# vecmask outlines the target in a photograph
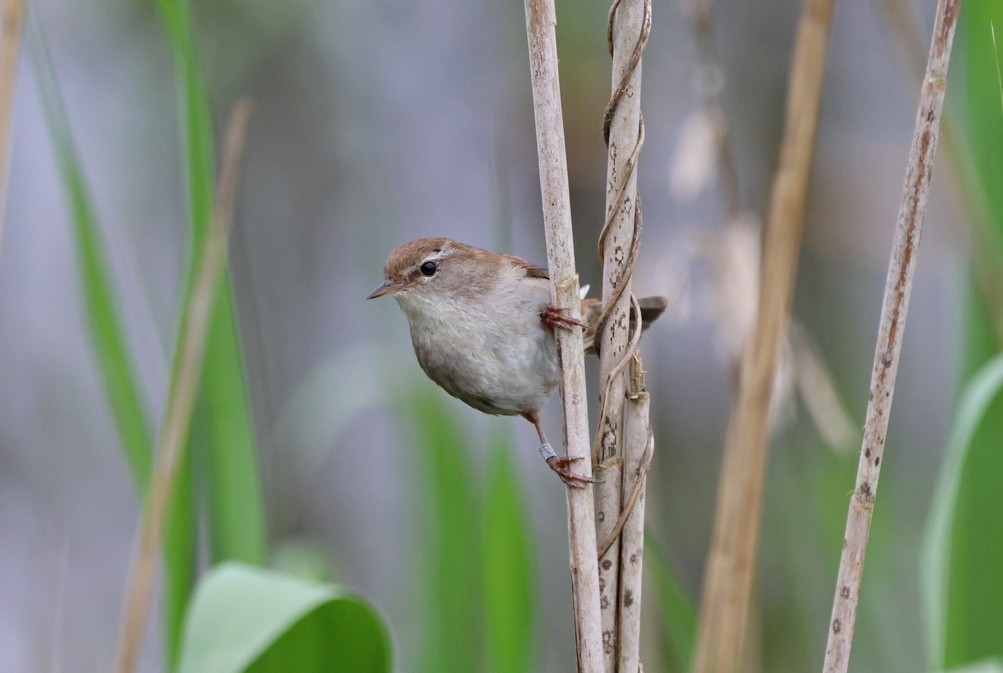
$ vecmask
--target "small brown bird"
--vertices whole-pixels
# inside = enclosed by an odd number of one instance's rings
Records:
[[[569,458],[557,456],[543,433],[538,412],[559,384],[559,368],[554,328],[585,327],[586,347],[591,349],[600,312],[597,299],[583,299],[581,309],[586,322],[578,322],[551,305],[548,271],[517,257],[465,245],[442,236],[405,242],[390,254],[385,266],[385,281],[369,295],[368,300],[393,294],[408,320],[415,353],[423,371],[450,395],[483,412],[496,415],[521,415],[533,424],[541,442],[540,451],[550,466],[568,486],[584,487],[590,479],[571,473]],[[663,297],[640,299],[644,327],[664,311],[668,301]]]

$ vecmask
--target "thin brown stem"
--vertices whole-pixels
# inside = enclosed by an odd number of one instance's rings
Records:
[[[566,153],[557,63],[556,16],[553,0],[525,0],[526,18],[544,220],[553,305],[575,319],[580,317],[579,287],[575,266]],[[590,483],[584,488],[567,488],[569,543],[577,658],[577,670],[581,673],[602,673],[602,651],[593,488]],[[565,448],[579,474],[591,478],[583,337],[581,328],[556,330],[561,366],[561,386],[564,415]]]
[[[148,614],[166,520],[178,468],[181,462],[194,404],[217,281],[224,262],[227,232],[234,208],[241,156],[251,109],[250,102],[243,98],[233,105],[227,127],[222,166],[209,232],[199,260],[179,349],[179,365],[169,398],[164,423],[158,441],[158,448],[149,499],[143,519],[138,549],[129,578],[114,671],[118,673],[130,673],[134,671]]]
[[[760,524],[760,516],[769,444],[769,412],[777,362],[787,330],[803,226],[803,219],[814,147],[833,0],[806,0],[797,32],[790,75],[780,161],[774,180],[768,216],[756,324],[753,336],[744,353],[737,397],[727,430],[712,547],[707,560],[694,667],[695,673],[733,673],[739,670],[748,624]]]
[[[20,41],[23,29],[25,0],[5,0],[2,11],[2,36],[0,36],[0,252],[2,247],[8,179],[8,168],[10,148],[10,140],[13,106]]]
[[[923,83],[896,226],[880,321],[855,489],[850,502],[823,668],[824,673],[845,673],[848,668],[866,549],[886,437],[902,342],[939,134],[951,49],[961,0],[939,0],[925,77]]]

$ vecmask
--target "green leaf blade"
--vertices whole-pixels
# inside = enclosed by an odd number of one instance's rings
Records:
[[[654,581],[653,585],[658,599],[661,618],[660,629],[667,653],[665,670],[675,673],[688,673],[691,669],[697,626],[695,609],[692,599],[688,596],[664,555],[648,534],[646,538],[645,553],[645,566]]]
[[[84,170],[71,133],[66,112],[41,31],[36,29],[30,37],[33,69],[71,216],[77,261],[91,346],[96,359],[106,398],[121,444],[123,452],[139,491],[145,492],[149,479],[152,461],[152,436],[146,408],[139,390],[137,374],[131,362],[118,302],[115,296],[100,227],[86,182]]]
[[[949,669],[990,657],[1003,657],[1003,584],[999,581],[1003,560],[1003,518],[993,514],[1003,511],[1003,488],[999,485],[1003,471],[1003,358],[998,355],[974,377],[962,396],[931,509],[923,552],[923,576],[926,619],[930,643],[931,669]]]
[[[212,316],[203,371],[203,401],[193,422],[198,431],[192,435],[206,438],[207,465],[210,475],[205,482],[208,494],[212,557],[215,561],[239,560],[260,565],[266,561],[266,540],[254,427],[251,413],[229,277],[225,274],[220,282]],[[159,4],[167,30],[175,63],[182,139],[185,150],[185,176],[188,189],[191,236],[191,259],[198,259],[209,225],[213,204],[213,134],[208,93],[198,69],[188,0],[160,0]],[[182,316],[186,313],[191,294],[186,292]],[[190,289],[192,268],[189,275],[188,285]]]
[[[445,406],[440,391],[414,389],[407,402],[406,417],[410,418],[426,503],[421,543],[424,557],[422,598],[424,627],[421,641],[424,645],[417,670],[427,673],[480,670],[481,666],[478,654],[479,630],[479,569],[480,565],[478,516],[471,469],[467,455],[469,448],[455,419]]]
[[[988,263],[999,264],[1003,257],[1003,194],[999,182],[1003,169],[1003,113],[997,67],[998,61],[1003,59],[999,54],[999,43],[993,44],[992,29],[995,25],[998,41],[1003,27],[1003,4],[996,0],[970,0],[965,6],[961,20],[966,69],[965,78],[967,96],[965,134],[974,167],[973,179],[979,182],[977,191],[985,200],[986,217],[975,225],[986,230],[975,244],[986,248],[980,253]],[[966,303],[966,331],[965,372],[969,377],[1003,347],[993,326],[993,311],[983,289],[973,279]]]
[[[240,347],[228,284],[224,281],[220,287],[217,307],[212,318],[206,354],[214,360],[204,367],[203,381],[208,413],[210,486],[209,494],[212,556],[216,561],[237,560],[263,566],[267,558],[263,503],[261,497],[258,460],[255,448],[256,444],[246,387]]]
[[[533,556],[529,519],[524,506],[526,498],[520,487],[507,433],[495,422],[488,472],[484,530],[483,570],[488,670],[494,673],[527,673],[532,670],[534,643]]]
[[[215,562],[230,559],[263,565],[266,558],[265,526],[254,434],[228,275],[224,272],[214,305],[202,371],[202,394],[193,419],[187,454],[205,459],[197,464],[205,467],[209,477],[196,483],[207,491],[211,556]],[[213,205],[213,135],[209,96],[197,64],[189,0],[158,0],[174,62],[180,135],[185,157],[184,178],[188,193],[190,236],[189,261],[198,259],[208,231]],[[177,522],[175,543],[166,543],[168,586],[166,624],[167,656],[170,670],[177,661],[183,609],[194,580],[195,539],[194,485],[189,479],[187,489],[177,491],[173,503],[172,521]],[[188,315],[194,266],[190,268],[180,315]],[[171,381],[177,376],[177,343]],[[183,316],[177,334],[184,333]]]

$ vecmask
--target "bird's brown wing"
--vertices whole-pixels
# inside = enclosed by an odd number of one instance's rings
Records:
[[[597,353],[599,349],[595,348],[596,332],[602,312],[602,305],[600,300],[595,298],[583,298],[581,302],[581,307],[582,320],[586,326],[584,337],[586,352]],[[646,330],[667,308],[668,302],[666,298],[661,296],[642,297],[638,301],[641,313],[642,330]]]
[[[512,255],[502,255],[515,267],[524,270],[527,277],[545,279],[549,279],[549,274],[547,269],[537,266],[526,260]]]
[[[582,298],[580,306],[582,321],[585,325],[584,339],[587,352],[599,352],[595,347],[595,334],[602,311],[601,300],[594,298]],[[668,302],[666,298],[661,296],[651,296],[638,299],[641,315],[642,329],[647,329],[667,308]],[[533,278],[549,279],[548,270],[533,264],[521,258],[511,255],[502,255],[515,267],[524,270],[527,276]]]

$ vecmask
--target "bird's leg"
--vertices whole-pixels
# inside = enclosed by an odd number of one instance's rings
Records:
[[[564,314],[568,310],[550,306],[540,312],[541,323],[553,332],[557,327],[568,329],[576,326],[585,328],[586,326],[582,321]]]
[[[582,458],[558,457],[553,448],[547,440],[544,434],[537,409],[521,414],[534,425],[541,443],[540,452],[549,466],[561,479],[568,487],[583,488],[590,483],[598,483],[593,478],[575,474],[571,472],[570,468],[573,463]]]

